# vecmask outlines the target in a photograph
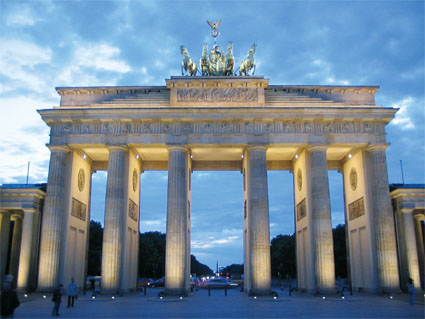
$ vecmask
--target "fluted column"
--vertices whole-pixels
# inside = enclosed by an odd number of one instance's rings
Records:
[[[251,289],[248,293],[251,295],[264,295],[271,294],[271,268],[269,218],[268,188],[267,173],[266,147],[262,146],[255,146],[247,149],[247,202],[249,214],[248,216],[249,220],[248,226],[249,238],[248,255],[250,253]]]
[[[0,247],[1,251],[0,252],[1,272],[0,285],[2,285],[3,280],[6,273],[8,252],[9,243],[10,227],[10,221],[11,213],[6,211],[2,211],[0,214],[1,221],[0,228]]]
[[[42,221],[39,265],[38,286],[38,290],[53,289],[58,283],[62,228],[62,222],[64,214],[65,203],[66,173],[66,157],[68,149],[64,147],[50,147],[51,155],[50,159],[47,192],[44,207]]]
[[[12,242],[10,258],[9,273],[13,275],[13,281],[12,283],[13,287],[16,287],[18,270],[20,253],[21,242],[22,234],[22,216],[18,215],[12,215],[12,219],[14,220],[14,224]]]
[[[334,255],[332,229],[330,209],[330,201],[329,188],[327,160],[325,147],[313,147],[309,149],[310,154],[311,184],[311,202],[313,247],[314,251],[315,278],[316,290],[321,291],[333,290],[335,285],[335,276]]]
[[[126,157],[127,149],[124,147],[110,147],[109,152],[107,184],[105,210],[105,218],[103,238],[102,261],[102,290],[114,292],[120,289],[121,260],[123,236],[123,218],[125,217],[126,209],[125,190],[128,186],[125,182],[126,174]]]
[[[408,209],[409,210],[402,210],[401,215],[402,213],[404,232],[404,236],[405,236],[404,240],[406,252],[407,265],[408,277],[413,278],[415,287],[420,287],[420,281],[419,268],[417,247],[416,243],[414,226],[412,210]]]
[[[417,248],[418,260],[419,262],[420,278],[424,278],[425,274],[425,264],[424,266],[425,261],[424,246],[422,229],[421,224],[421,220],[415,216],[414,220],[415,236]]]
[[[185,273],[186,273],[188,248],[187,241],[188,232],[187,217],[188,209],[187,205],[188,197],[188,150],[184,147],[174,146],[169,148],[168,173],[168,192],[167,215],[165,277],[165,294],[186,294],[187,292]]]
[[[33,239],[34,215],[35,213],[31,211],[25,211],[24,214],[22,234],[20,253],[19,262],[18,274],[17,279],[17,288],[20,290],[27,290],[28,284],[29,273],[31,261],[31,250],[33,246],[32,237]]]
[[[375,231],[375,235],[377,259],[379,286],[379,291],[393,291],[399,289],[399,282],[398,265],[396,243],[394,223],[390,199],[386,160],[385,150],[385,146],[375,146],[368,149],[370,160],[370,180],[372,185],[370,185],[372,196],[372,211]]]

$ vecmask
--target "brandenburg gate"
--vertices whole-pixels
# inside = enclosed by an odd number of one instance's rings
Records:
[[[376,105],[374,96],[379,87],[364,86],[270,85],[264,76],[206,76],[174,76],[166,80],[166,86],[90,87],[62,87],[56,89],[61,97],[60,106],[38,111],[51,130],[49,146],[51,153],[47,192],[42,222],[38,284],[38,290],[49,289],[74,277],[79,286],[83,287],[88,241],[91,176],[97,170],[107,170],[107,182],[102,263],[102,290],[112,292],[136,289],[137,274],[140,193],[140,174],[150,170],[168,170],[168,194],[166,240],[166,276],[165,293],[181,295],[189,292],[190,262],[190,228],[191,172],[206,170],[234,170],[243,173],[244,206],[240,210],[244,223],[244,290],[249,295],[266,295],[271,293],[270,245],[267,170],[288,170],[294,174],[294,191],[298,288],[303,291],[324,293],[335,290],[335,277],[328,175],[329,169],[342,172],[353,288],[374,291],[391,291],[400,289],[396,242],[388,182],[385,150],[387,146],[385,128],[397,110]]]

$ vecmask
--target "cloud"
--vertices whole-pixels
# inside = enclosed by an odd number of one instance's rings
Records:
[[[52,52],[49,48],[45,48],[32,42],[16,39],[0,38],[0,43],[3,43],[0,47],[0,75],[4,75],[8,80],[7,85],[2,85],[2,91],[4,92],[19,89],[38,91],[45,91],[46,85],[45,75],[37,72],[39,66],[48,64],[51,62]]]
[[[31,8],[22,5],[18,7],[12,12],[8,12],[10,13],[5,17],[6,25],[11,26],[32,26],[38,22],[43,21],[40,17],[33,12]]]
[[[392,105],[393,108],[399,108],[399,109],[391,123],[391,124],[399,126],[403,130],[414,129],[415,127],[413,121],[409,115],[409,110],[413,103],[414,103],[414,99],[412,97],[408,97],[398,102],[397,102]]]
[[[208,249],[219,246],[223,245],[227,245],[233,243],[241,237],[237,236],[229,236],[223,238],[212,240],[192,240],[191,243],[191,247],[194,249]]]

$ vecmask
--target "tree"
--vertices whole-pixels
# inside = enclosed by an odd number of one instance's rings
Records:
[[[294,279],[296,276],[296,267],[295,244],[295,235],[279,235],[272,239],[271,244],[271,268],[272,276],[283,278],[289,277]]]
[[[147,278],[159,278],[165,276],[165,257],[166,235],[159,232],[146,232],[139,235],[139,276]]]
[[[101,275],[101,260],[102,256],[103,234],[103,229],[101,223],[90,220],[89,241],[88,264],[87,272],[89,276],[96,276]]]
[[[342,278],[347,278],[347,261],[346,248],[345,225],[339,225],[332,230],[333,236],[334,249],[335,271],[335,275],[336,277],[340,276]]]
[[[208,276],[213,275],[213,271],[206,265],[199,262],[194,255],[191,255],[191,274],[196,274],[196,276]]]
[[[231,264],[231,265],[224,267],[221,272],[223,277],[230,276],[235,279],[240,278],[241,275],[244,274],[244,264]]]

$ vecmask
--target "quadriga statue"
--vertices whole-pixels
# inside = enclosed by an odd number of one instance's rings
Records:
[[[197,71],[197,67],[196,64],[190,57],[188,50],[182,45],[181,48],[181,54],[183,55],[182,68],[182,75],[184,75],[184,70],[191,76],[196,76]]]
[[[248,76],[251,69],[253,69],[252,75],[253,74],[255,73],[255,64],[254,55],[256,51],[256,44],[253,44],[249,50],[247,56],[241,63],[239,69],[239,75],[241,76],[243,75]]]

